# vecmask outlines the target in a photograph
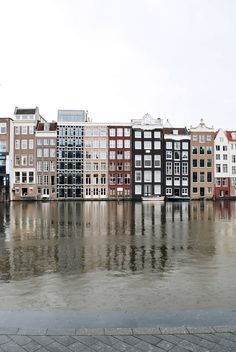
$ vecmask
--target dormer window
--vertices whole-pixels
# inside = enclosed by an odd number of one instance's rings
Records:
[[[173,135],[178,135],[178,130],[173,130]]]

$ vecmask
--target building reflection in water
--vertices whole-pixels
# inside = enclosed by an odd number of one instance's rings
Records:
[[[161,278],[164,273],[175,270],[183,262],[190,262],[200,257],[204,260],[210,260],[216,253],[219,229],[222,219],[229,222],[236,216],[236,210],[235,203],[207,202],[176,203],[150,202],[137,203],[129,202],[86,202],[12,202],[10,206],[0,205],[0,276],[2,280],[19,280],[23,278],[42,274],[47,272],[72,273],[82,274],[89,271],[104,270],[121,274],[147,272],[154,272]],[[232,227],[228,226],[228,231],[232,231]]]

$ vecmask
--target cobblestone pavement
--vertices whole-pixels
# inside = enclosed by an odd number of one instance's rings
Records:
[[[216,326],[212,327],[180,327],[158,328],[110,328],[104,329],[100,328],[90,329],[42,329],[0,328],[0,351],[9,352],[61,352],[65,351],[72,352],[118,352],[162,352],[166,351],[177,352],[185,352],[189,351],[196,352],[217,352],[236,351],[236,326]]]

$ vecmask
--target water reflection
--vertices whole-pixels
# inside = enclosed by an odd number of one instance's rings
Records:
[[[162,277],[163,273],[173,270],[181,261],[190,262],[198,259],[210,261],[212,256],[216,255],[217,247],[222,248],[222,238],[218,237],[222,230],[222,221],[226,223],[224,234],[233,235],[235,228],[232,219],[235,218],[236,208],[234,202],[218,202],[164,203],[158,202],[150,203],[82,202],[54,202],[50,203],[22,202],[9,205],[0,205],[0,278],[5,281],[16,280],[49,272],[72,273],[80,274],[91,271],[101,270],[124,273],[153,272]]]

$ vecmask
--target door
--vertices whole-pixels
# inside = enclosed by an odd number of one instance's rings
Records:
[[[151,196],[152,194],[152,185],[150,184],[145,184],[144,187],[144,196]]]
[[[200,196],[203,197],[205,196],[205,190],[202,186],[200,189]]]

